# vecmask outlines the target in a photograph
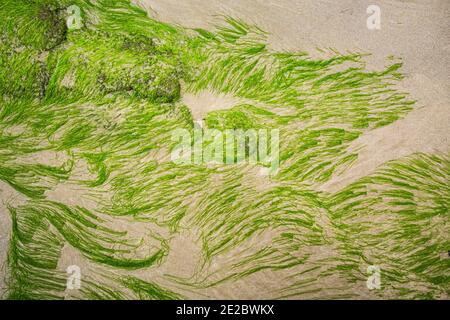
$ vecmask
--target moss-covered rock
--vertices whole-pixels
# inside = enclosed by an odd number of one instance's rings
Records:
[[[29,47],[41,51],[50,50],[61,44],[65,40],[67,33],[67,29],[65,15],[65,8],[57,1],[50,0],[30,1],[20,1],[4,0],[0,6],[0,28],[7,37],[9,42],[13,42],[17,45]]]
[[[178,99],[180,95],[180,79],[183,73],[181,64],[175,55],[161,50],[154,44],[153,39],[141,36],[137,37],[129,35],[113,35],[107,32],[85,30],[73,33],[69,39],[69,44],[67,48],[62,48],[52,54],[50,65],[55,72],[50,82],[55,96],[65,95],[79,97],[94,96],[104,96],[110,94],[128,95],[148,99],[154,102],[172,102]],[[69,77],[71,85],[66,85]]]

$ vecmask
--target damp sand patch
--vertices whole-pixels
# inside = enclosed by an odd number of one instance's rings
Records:
[[[244,103],[243,99],[238,98],[231,95],[216,93],[206,90],[204,90],[197,93],[187,93],[183,94],[182,101],[190,110],[192,114],[194,121],[201,121],[205,119],[207,114],[213,111],[230,109],[237,105]]]

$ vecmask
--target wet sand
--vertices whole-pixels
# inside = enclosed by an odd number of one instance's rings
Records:
[[[372,53],[367,59],[369,69],[379,69],[385,65],[387,56],[392,55],[402,58],[404,65],[402,71],[406,76],[399,89],[409,93],[412,98],[417,100],[416,108],[403,119],[390,125],[365,134],[355,141],[350,148],[355,150],[360,149],[359,158],[349,171],[322,186],[322,190],[334,192],[363,176],[370,174],[380,165],[390,160],[416,152],[439,152],[446,153],[450,151],[450,132],[448,128],[450,121],[450,26],[450,1],[445,0],[419,1],[404,1],[384,0],[376,1],[382,11],[381,30],[368,30],[366,26],[366,9],[373,1],[353,1],[349,0],[335,1],[318,0],[312,1],[287,0],[132,0],[146,10],[150,16],[159,20],[193,28],[198,27],[212,29],[214,24],[222,21],[221,15],[228,15],[257,25],[269,32],[270,49],[277,51],[306,51],[313,55],[320,54],[315,48],[333,48],[341,52],[354,51]],[[19,202],[16,192],[0,181],[0,298],[4,289],[5,264],[11,224],[6,205],[12,198],[16,206]],[[202,119],[209,111],[231,107],[238,102],[234,97],[217,97],[207,92],[197,95],[186,95],[183,100],[194,112],[195,119]],[[243,290],[242,295],[236,295],[235,286],[226,292],[208,292],[208,298],[223,296],[235,298],[250,297],[258,289],[248,285],[253,281],[249,280],[238,286]],[[188,275],[196,261],[187,261],[191,255],[178,254],[175,245],[172,258],[173,266],[184,266]],[[72,262],[62,259],[61,269]],[[265,284],[277,282],[268,275]],[[73,255],[69,250],[64,257]],[[179,253],[186,248],[180,245]]]
[[[147,11],[150,16],[162,21],[178,24],[185,27],[213,29],[214,24],[220,23],[225,15],[241,19],[249,23],[254,23],[269,33],[269,42],[272,50],[306,51],[312,55],[320,54],[315,48],[332,48],[342,52],[362,52],[371,54],[366,60],[368,69],[382,69],[387,63],[386,58],[391,55],[402,59],[405,78],[399,85],[399,89],[410,94],[411,99],[417,100],[416,108],[403,119],[383,128],[366,133],[354,142],[350,149],[356,150],[361,148],[358,159],[351,169],[320,187],[325,191],[335,192],[352,182],[372,172],[383,163],[416,152],[446,153],[450,151],[450,67],[450,2],[443,0],[426,1],[422,0],[408,1],[388,0],[376,1],[381,10],[381,30],[368,30],[366,22],[368,15],[366,9],[374,1],[365,1],[345,0],[341,1],[261,0],[244,1],[232,0],[132,0]],[[205,110],[212,109],[205,106],[205,101],[218,102],[213,99],[206,99],[202,97],[189,97],[189,107],[203,116]],[[229,98],[223,104],[223,108],[229,108]]]

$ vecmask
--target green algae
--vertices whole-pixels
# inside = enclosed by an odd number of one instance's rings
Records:
[[[350,169],[358,154],[349,150],[350,143],[365,133],[400,119],[414,108],[414,102],[394,87],[402,79],[401,64],[393,61],[380,71],[367,71],[364,65],[364,54],[331,52],[324,59],[313,58],[306,53],[274,52],[267,48],[267,34],[257,27],[229,18],[214,30],[196,29],[193,37],[187,30],[156,21],[126,1],[6,1],[0,5],[0,181],[11,187],[26,200],[24,204],[8,203],[12,226],[8,255],[7,299],[58,299],[65,298],[67,274],[57,266],[63,247],[70,246],[84,257],[99,274],[104,268],[116,274],[100,281],[101,276],[84,279],[77,298],[96,299],[178,299],[203,290],[269,272],[283,278],[284,287],[274,292],[261,293],[276,298],[299,297],[344,298],[358,297],[354,283],[365,282],[367,265],[380,265],[383,271],[383,289],[372,295],[390,298],[444,298],[449,293],[448,260],[439,257],[449,246],[449,155],[416,154],[387,163],[375,173],[363,178],[333,194],[317,191],[317,186]],[[225,129],[273,128],[280,130],[280,172],[268,181],[261,192],[251,180],[251,165],[175,165],[168,156],[173,147],[169,134],[176,129],[194,130],[193,118],[188,108],[181,103],[183,82],[185,92],[196,93],[205,90],[246,100],[232,109],[209,112],[204,120],[208,128]],[[166,264],[173,239],[183,232],[190,232],[201,250],[194,274],[188,278],[173,273],[151,281],[134,276],[136,269],[151,272]],[[63,184],[79,187],[95,204],[94,208],[85,208],[81,197],[78,205],[50,198],[47,193]],[[65,26],[66,7],[76,5],[81,8],[83,28],[69,31]],[[114,225],[128,219],[150,233],[136,236]],[[65,161],[50,165],[35,154],[53,152]],[[323,247],[327,255],[316,255]]]

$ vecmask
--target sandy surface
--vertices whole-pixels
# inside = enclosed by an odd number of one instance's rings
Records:
[[[415,0],[407,1],[381,0],[376,3],[381,9],[381,30],[369,30],[366,25],[367,14],[366,9],[373,1],[357,0],[343,0],[339,1],[323,0],[310,1],[290,0],[133,0],[134,3],[146,9],[150,16],[163,21],[178,24],[188,28],[200,27],[212,30],[214,23],[220,23],[222,15],[228,15],[257,25],[269,32],[270,47],[274,50],[307,51],[313,55],[317,53],[316,48],[334,48],[341,52],[356,51],[371,53],[367,60],[369,69],[379,69],[385,65],[387,56],[392,55],[402,58],[404,63],[402,71],[406,77],[399,87],[417,100],[417,109],[407,115],[405,119],[366,134],[355,141],[351,148],[355,150],[362,148],[358,159],[350,170],[320,188],[327,191],[336,191],[344,186],[373,171],[380,165],[387,161],[416,152],[441,152],[445,153],[450,151],[450,132],[449,128],[450,119],[450,38],[450,0]],[[209,103],[221,103],[223,108],[229,107],[230,98],[214,100],[204,96],[196,97],[189,96],[187,103],[197,117],[203,117],[206,111],[220,108],[205,105]]]
[[[10,214],[8,209],[8,205],[11,204],[18,206],[25,203],[26,199],[12,188],[8,185],[0,181],[0,299],[3,298],[6,289],[5,286],[5,278],[7,269],[7,265],[8,244],[10,239],[11,229],[12,228]]]
[[[404,118],[390,125],[367,133],[352,143],[350,150],[359,152],[359,158],[349,170],[319,188],[324,191],[335,192],[352,182],[369,174],[385,162],[416,152],[446,153],[450,151],[450,67],[450,7],[450,0],[417,0],[407,1],[381,0],[375,2],[381,9],[381,30],[369,30],[366,25],[367,14],[366,9],[373,1],[342,0],[338,1],[326,0],[305,1],[299,0],[133,0],[139,5],[146,9],[150,17],[191,28],[199,27],[209,29],[222,21],[221,15],[226,15],[256,24],[269,33],[269,47],[273,50],[306,51],[313,55],[320,55],[315,48],[334,48],[341,52],[356,51],[373,54],[366,59],[368,69],[381,69],[387,64],[386,58],[391,55],[402,59],[405,78],[399,85],[399,89],[410,94],[411,99],[417,100],[416,108]],[[254,284],[262,284],[267,288],[280,280],[271,278],[274,274],[256,274],[257,281],[249,277],[233,284],[233,289],[226,286],[204,292],[209,297],[246,298],[255,296],[255,292],[261,292]],[[185,96],[185,102],[193,112],[195,119],[203,118],[208,111],[230,108],[233,103],[233,97],[216,97],[210,94]],[[365,288],[354,288],[360,294],[366,292]],[[338,283],[339,279],[330,279]]]
[[[196,94],[188,93],[183,93],[182,101],[191,111],[194,121],[201,121],[205,119],[206,115],[210,112],[217,110],[221,110],[228,109],[232,108],[242,102],[241,100],[232,96],[226,95],[218,95],[208,91],[202,91]]]
[[[313,54],[317,53],[316,48],[334,48],[342,52],[349,50],[373,53],[368,60],[370,69],[384,67],[387,56],[394,55],[403,59],[406,78],[401,85],[401,89],[410,93],[412,98],[417,100],[417,108],[403,119],[385,127],[367,133],[352,143],[351,149],[360,150],[359,159],[350,170],[321,187],[327,191],[336,191],[355,180],[370,173],[386,161],[416,152],[450,152],[450,132],[448,128],[450,121],[450,6],[449,0],[412,0],[408,1],[376,0],[382,11],[381,30],[368,30],[366,26],[366,8],[374,1],[328,0],[312,0],[308,1],[294,0],[132,0],[148,11],[149,15],[159,20],[179,24],[186,27],[200,27],[212,29],[213,24],[221,21],[220,15],[229,15],[257,25],[269,32],[270,47],[274,50],[305,50]],[[172,242],[173,248],[166,273],[180,272],[184,276],[191,274],[198,259],[198,244],[188,241],[187,235],[181,235]],[[21,200],[16,192],[0,181],[0,298],[4,288],[4,268],[11,225],[6,205],[11,200],[17,206]],[[240,102],[233,97],[212,95],[206,91],[195,95],[184,95],[184,101],[191,109],[195,120],[201,120],[209,111],[233,107]],[[249,291],[251,279],[241,285],[233,284],[234,288],[224,288],[220,294],[216,292],[204,292],[209,297],[222,296],[235,297],[237,285],[241,290],[241,297],[251,297]],[[72,264],[84,264],[83,260],[67,247],[60,262],[61,270]],[[63,197],[68,200],[67,189],[55,189],[50,194],[56,198]],[[263,286],[277,282],[269,276]]]
[[[7,251],[11,227],[11,223],[9,217],[7,209],[4,203],[0,203],[0,297],[1,299],[5,290],[5,286],[4,281],[5,281],[6,265]],[[0,195],[3,200],[4,193],[0,189]]]
[[[434,82],[422,75],[416,74],[406,80],[405,86],[414,86],[428,89],[421,98],[416,97],[419,103],[417,109],[413,110],[404,118],[384,127],[376,129],[363,135],[352,143],[349,149],[357,153],[359,149],[358,161],[347,171],[323,185],[319,188],[324,191],[337,192],[343,187],[356,180],[363,177],[388,161],[409,155],[415,152],[434,153],[444,153],[450,151],[450,132],[449,128],[450,120],[449,103],[442,99],[438,99],[446,93],[432,84]]]

